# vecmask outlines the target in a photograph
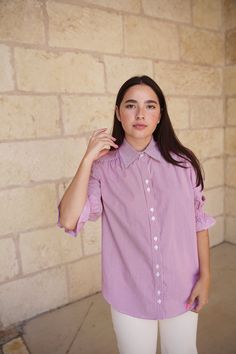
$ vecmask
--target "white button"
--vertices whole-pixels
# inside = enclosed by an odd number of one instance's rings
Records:
[[[158,249],[158,245],[156,245],[153,247],[157,250]]]
[[[152,208],[151,206],[150,211],[153,212],[154,210],[153,206]]]
[[[155,220],[155,216],[151,216],[153,217],[150,219]]]
[[[148,186],[147,191],[150,192],[150,188]]]
[[[158,301],[159,305],[161,303],[161,299],[158,299],[157,303]]]
[[[143,157],[144,156],[143,152],[141,155],[140,153],[140,157]]]
[[[160,291],[159,289],[157,292],[157,293],[159,296],[161,292]]]
[[[157,241],[158,238],[156,237],[154,237],[154,241]]]
[[[156,274],[159,278],[160,274],[158,271]]]
[[[149,180],[147,179],[145,181],[147,185],[149,182]]]
[[[159,265],[157,263],[156,266],[157,270],[159,267]]]

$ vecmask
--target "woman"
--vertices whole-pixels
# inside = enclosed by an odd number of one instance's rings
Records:
[[[167,110],[166,102],[163,92],[154,80],[145,75],[132,77],[123,84],[117,94],[112,134],[107,133],[106,128],[94,131],[90,138],[86,152],[72,181],[58,206],[58,226],[64,227],[66,232],[74,236],[78,234],[87,220],[95,220],[102,214],[102,293],[105,299],[110,305],[113,324],[120,354],[155,354],[159,324],[162,354],[197,354],[196,337],[197,331],[198,313],[207,302],[210,281],[208,228],[214,225],[217,220],[203,211],[205,197],[202,193],[204,186],[199,161],[192,151],[181,144],[174,132]]]

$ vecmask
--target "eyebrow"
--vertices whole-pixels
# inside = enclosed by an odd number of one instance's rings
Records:
[[[129,102],[136,103],[137,103],[137,101],[133,99],[129,99],[124,102],[125,103]],[[147,100],[144,102],[149,103],[154,103],[158,104],[158,102],[154,100]]]

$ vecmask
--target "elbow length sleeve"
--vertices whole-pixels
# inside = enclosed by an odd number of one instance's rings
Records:
[[[194,198],[195,221],[196,225],[196,232],[203,230],[206,230],[211,227],[216,223],[216,219],[215,218],[204,211],[204,207],[206,199],[206,198],[201,189],[201,185],[197,186],[196,185],[196,175],[195,171],[192,166],[191,169],[191,179],[193,184]]]
[[[93,164],[88,184],[88,189],[87,198],[81,213],[76,223],[74,230],[69,230],[64,227],[64,231],[70,235],[76,237],[79,232],[80,232],[84,225],[88,220],[93,221],[97,220],[102,214],[103,208],[101,197],[101,191],[100,180],[97,174],[93,162]],[[58,217],[57,226],[63,229],[63,225],[60,224],[60,210],[59,208],[60,202],[57,208],[58,208]]]

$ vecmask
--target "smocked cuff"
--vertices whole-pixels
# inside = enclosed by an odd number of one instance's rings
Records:
[[[204,212],[201,216],[196,218],[196,232],[203,230],[206,230],[213,226],[216,222],[216,219],[213,217],[205,213]]]
[[[76,237],[83,227],[85,223],[89,218],[90,212],[90,203],[88,197],[78,220],[74,230],[70,230],[65,228],[64,227],[60,222],[60,214],[59,205],[58,208],[58,217],[57,226],[64,229],[65,232],[74,237]]]

